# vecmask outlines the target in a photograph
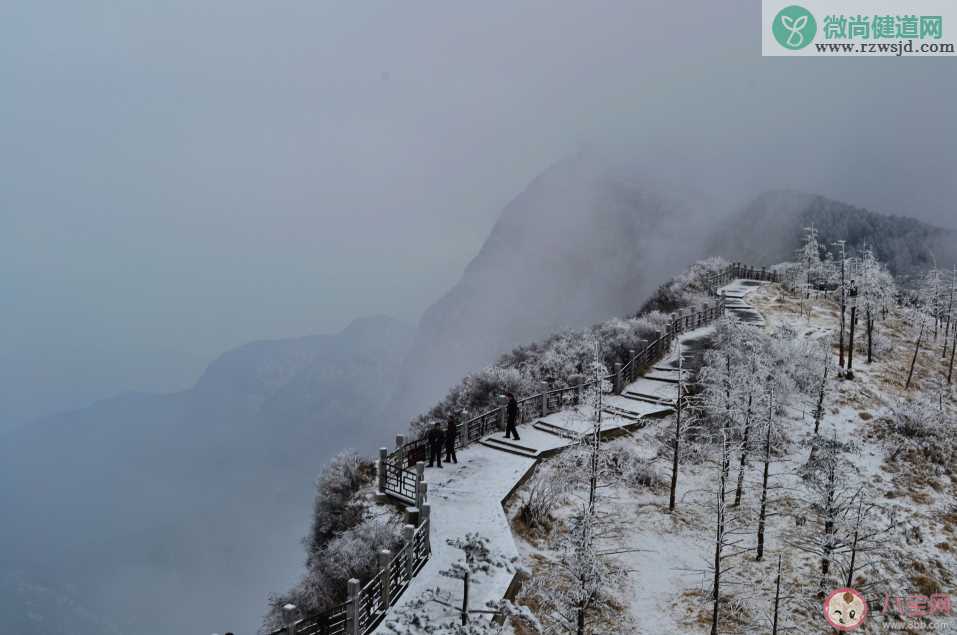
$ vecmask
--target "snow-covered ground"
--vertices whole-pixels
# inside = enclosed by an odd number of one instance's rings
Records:
[[[886,432],[887,418],[901,395],[909,345],[907,325],[891,319],[876,326],[891,342],[870,365],[862,353],[855,356],[855,380],[829,382],[820,434],[848,442],[847,461],[857,489],[863,485],[894,525],[881,536],[881,557],[854,578],[857,585],[881,579],[882,588],[901,597],[933,592],[947,594],[955,601],[957,514],[955,466],[931,466],[909,451],[895,453],[895,442]],[[669,457],[661,444],[674,419],[670,414],[606,443],[606,450],[627,452],[647,468],[643,479],[608,483],[600,496],[605,512],[615,517],[618,527],[602,544],[628,574],[624,586],[611,590],[616,613],[595,632],[644,633],[665,635],[709,632],[711,605],[707,598],[710,589],[714,539],[715,455],[681,463],[676,511],[668,512]],[[433,556],[393,611],[400,612],[432,589],[448,589],[458,598],[460,585],[438,574],[461,558],[462,552],[444,542],[476,531],[490,540],[490,549],[533,575],[559,556],[554,538],[579,506],[583,491],[565,491],[551,535],[527,528],[520,518],[521,505],[537,481],[567,482],[568,465],[557,452],[571,441],[521,425],[522,444],[550,458],[531,459],[477,444],[459,452],[459,464],[427,471],[433,522]],[[755,562],[753,522],[763,466],[754,456],[746,468],[741,513],[746,519],[739,537],[744,554],[734,558],[724,586],[721,633],[768,633],[778,555],[782,564],[782,621],[797,633],[830,633],[817,592],[819,559],[794,547],[796,533],[808,523],[807,486],[799,471],[808,460],[813,434],[812,399],[800,395],[787,402],[776,424],[782,436],[770,468],[769,510],[764,561]],[[733,315],[764,330],[790,328],[798,339],[815,340],[837,329],[838,314],[832,302],[817,300],[809,318],[798,314],[799,302],[776,286],[736,280],[724,289]],[[674,400],[677,355],[676,351],[624,391],[653,396],[666,403]],[[470,606],[479,607],[503,597],[513,580],[513,567],[498,567],[472,581]],[[590,429],[589,411],[581,407],[545,417],[549,424],[580,433]],[[659,417],[669,406],[613,396],[605,404]],[[682,352],[690,356],[708,345],[713,325],[682,335]],[[902,633],[906,622],[874,616],[859,632],[878,632],[892,627]],[[927,389],[934,357],[921,355],[916,372],[918,389]],[[432,623],[455,621],[455,615],[435,602],[417,608],[428,612]],[[933,617],[928,628],[957,628],[957,616]],[[622,427],[634,421],[606,415],[603,427]],[[501,507],[504,499],[533,468],[535,473]],[[391,633],[387,619],[377,632]],[[950,423],[955,412],[947,405]]]
[[[892,598],[938,592],[955,599],[957,514],[955,465],[935,468],[918,478],[921,468],[902,457],[888,462],[893,449],[877,424],[904,392],[901,387],[907,359],[906,326],[891,320],[876,327],[888,330],[896,346],[868,365],[860,352],[855,356],[855,379],[830,382],[821,434],[850,442],[852,449],[847,455],[856,487],[867,486],[870,497],[880,503],[880,521],[893,518],[893,528],[880,536],[881,556],[854,578],[857,585],[880,579]],[[608,549],[624,551],[614,558],[629,573],[626,587],[612,591],[620,607],[620,631],[666,635],[709,632],[711,605],[707,598],[712,578],[709,567],[713,558],[715,517],[712,501],[717,472],[713,459],[681,465],[676,512],[668,512],[669,457],[659,455],[661,435],[673,424],[670,417],[608,444],[606,451],[624,447],[646,460],[662,482],[654,488],[612,482],[604,493],[605,505],[630,526]],[[777,424],[785,436],[771,465],[771,492],[764,562],[755,562],[753,551],[734,558],[725,593],[721,633],[769,633],[778,553],[782,558],[782,619],[797,633],[834,633],[823,620],[821,599],[817,595],[819,560],[791,546],[798,527],[807,524],[807,488],[798,471],[807,462],[813,430],[812,403],[804,396],[787,402],[784,415]],[[838,327],[834,304],[819,300],[809,319],[798,315],[795,301],[775,285],[747,286],[754,292],[734,305],[752,318],[747,321],[769,330],[789,326],[799,338],[815,339]],[[520,488],[508,509],[519,533],[518,546],[527,567],[558,557],[553,541],[523,531],[517,512],[528,487]],[[904,633],[957,628],[957,615],[937,616],[909,631],[896,615],[874,617],[857,632],[879,632],[892,628]],[[762,462],[754,459],[746,471],[742,515],[752,514],[760,492]],[[741,531],[741,550],[754,549],[754,531]],[[549,478],[550,470],[562,469],[559,461],[548,461],[540,468],[541,478]],[[933,372],[931,357],[918,364],[918,375],[925,378]],[[564,518],[577,503],[571,495],[557,517]],[[954,412],[947,406],[951,424]]]

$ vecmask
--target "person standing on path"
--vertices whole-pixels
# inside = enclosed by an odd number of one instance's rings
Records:
[[[444,437],[445,436],[440,426],[439,422],[435,422],[433,426],[429,431],[427,437],[429,448],[429,462],[428,467],[432,467],[437,460],[437,467],[442,469],[442,458],[441,454]]]
[[[457,459],[455,450],[455,446],[457,437],[457,423],[454,415],[450,414],[447,421],[447,427],[445,431],[445,448],[446,452],[445,459],[447,463],[451,462],[457,464]]]
[[[505,439],[510,438],[510,434],[514,434],[514,440],[518,441],[520,438],[517,432],[516,425],[518,414],[518,405],[513,393],[509,392],[507,395],[508,401],[506,407],[506,419],[507,421]]]

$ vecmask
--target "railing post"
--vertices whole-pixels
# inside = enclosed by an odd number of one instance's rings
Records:
[[[426,480],[418,480],[416,485],[415,502],[417,508],[421,508],[421,505],[425,503],[427,499],[427,490],[428,486]]]
[[[407,460],[402,449],[405,443],[405,436],[402,434],[396,434],[395,440],[398,460],[397,463],[398,467],[403,468],[407,466],[406,463]]]
[[[392,553],[389,549],[384,549],[379,552],[378,561],[380,574],[381,596],[383,613],[391,606],[391,582],[392,560]]]
[[[349,635],[360,635],[359,615],[360,613],[360,582],[357,578],[348,579],[347,588],[348,599],[349,605],[347,611],[347,622],[346,633]]]
[[[282,608],[283,619],[287,635],[296,635],[296,626],[298,609],[296,605],[287,602]]]
[[[548,392],[546,391],[542,393],[541,400],[541,416],[544,417],[548,414],[547,410],[547,406]]]
[[[621,373],[622,365],[620,362],[615,362],[614,367],[614,371],[615,377],[613,386],[614,394],[621,394],[623,385],[622,378],[622,371]]]
[[[386,469],[385,465],[388,453],[387,448],[382,447],[379,449],[378,470],[378,492],[384,494],[386,490]]]
[[[419,522],[420,512],[418,507],[408,506],[405,509],[405,520],[406,524],[417,528]]]
[[[628,349],[628,353],[630,361],[630,364],[628,374],[628,384],[636,380],[637,374],[637,366],[638,362],[636,358],[636,351],[633,349]]]
[[[417,505],[420,501],[418,500],[420,489],[420,483],[422,483],[424,479],[424,475],[425,465],[424,461],[418,461],[415,466],[416,470],[415,495]]]
[[[431,530],[431,507],[429,503],[424,503],[420,509],[420,520],[419,525],[425,527],[424,543],[426,547],[426,552],[431,553],[431,542],[430,538]]]
[[[403,528],[403,537],[404,541],[407,546],[406,553],[407,562],[406,563],[406,572],[407,570],[409,581],[413,577],[415,565],[414,542],[415,525],[407,524]]]

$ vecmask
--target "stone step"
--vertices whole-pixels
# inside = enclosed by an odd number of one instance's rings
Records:
[[[660,398],[655,396],[641,393],[629,390],[620,395],[623,397],[637,401],[641,401],[658,405],[669,406],[674,406],[674,401]]]
[[[480,444],[490,448],[521,456],[532,458],[536,458],[539,453],[536,449],[520,445],[514,442],[510,439],[505,439],[498,436],[489,436],[480,440]]]
[[[636,422],[641,420],[642,418],[640,414],[617,407],[613,406],[607,406],[603,408],[603,412],[607,413],[613,416],[619,417]]]
[[[664,377],[656,375],[645,375],[644,378],[651,381],[657,381],[666,383],[677,384],[678,382],[677,376],[674,378]]]
[[[568,439],[577,439],[579,435],[573,431],[544,421],[539,420],[533,423],[532,427],[538,430],[557,436]]]

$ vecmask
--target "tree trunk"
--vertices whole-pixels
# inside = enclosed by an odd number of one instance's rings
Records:
[[[770,459],[771,453],[770,449],[773,415],[773,390],[770,395],[769,411],[769,415],[767,427],[765,452],[762,483],[762,491],[759,516],[757,539],[757,547],[756,560],[761,561],[763,557],[764,547],[764,536],[766,520],[767,502],[767,495]]]
[[[834,549],[833,538],[835,531],[835,516],[834,501],[836,493],[836,466],[832,464],[828,464],[828,486],[824,510],[825,514],[824,532],[825,538],[822,551],[821,570],[821,579],[819,588],[822,593],[826,589],[827,579],[830,569],[831,559],[831,555]]]
[[[469,571],[465,571],[463,581],[464,585],[463,590],[463,598],[461,618],[461,622],[464,627],[468,622],[469,582]]]
[[[911,383],[915,365],[919,350],[925,326],[924,320],[922,317],[921,321],[918,336],[915,344],[915,348],[910,365],[907,380],[905,386],[905,390],[909,389]]]
[[[852,371],[853,363],[854,341],[856,317],[856,304],[851,307],[850,327],[849,340],[847,362],[847,370],[846,377],[853,380],[853,369]]]
[[[822,380],[819,390],[818,401],[814,414],[815,421],[814,434],[817,435],[819,431],[819,426],[823,416],[823,404],[825,393],[828,370],[828,361],[827,357],[830,353],[830,351],[825,351],[825,361]]]
[[[846,294],[847,292],[845,278],[845,260],[842,256],[841,286],[840,328],[839,347],[839,368],[843,371],[845,363],[844,348],[845,325],[846,305]]]
[[[776,587],[774,605],[772,627],[772,635],[777,635],[778,631],[778,622],[779,606],[780,594],[781,572],[781,557],[779,554],[779,559],[776,580]]]
[[[725,488],[725,474],[722,469],[720,480],[719,491],[717,499],[717,523],[714,558],[714,578],[712,594],[713,598],[713,611],[711,629],[711,635],[717,635],[718,631],[719,617],[720,591],[721,561],[725,527],[725,502],[724,490]]]
[[[681,429],[680,430],[681,420],[681,412],[682,408],[680,395],[676,407],[675,430],[674,438],[673,465],[670,489],[669,510],[674,510],[676,505],[676,490],[678,474],[679,460],[679,449]]]
[[[740,458],[739,473],[737,481],[734,503],[735,507],[739,506],[742,498],[744,474],[746,468],[749,451],[749,436],[751,424],[751,417],[752,395],[750,392],[748,398],[748,403],[745,418],[741,451]]]
[[[947,372],[947,383],[950,384],[950,380],[954,373],[954,351],[957,350],[957,326],[954,326],[954,341],[950,345],[950,368]]]
[[[869,307],[866,312],[866,323],[867,345],[867,362],[869,365],[872,361],[872,348],[873,320]]]
[[[859,502],[859,507],[857,519],[855,526],[852,543],[850,560],[846,584],[847,587],[851,587],[853,583],[859,532],[862,519],[862,515],[863,495]]]

